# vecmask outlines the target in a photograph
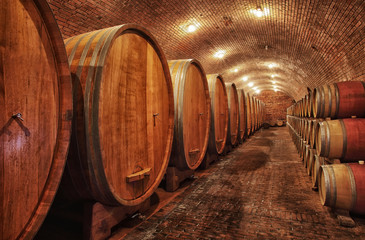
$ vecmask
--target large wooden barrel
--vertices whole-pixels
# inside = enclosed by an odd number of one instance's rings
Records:
[[[60,32],[51,10],[45,0],[24,1],[16,0],[2,0],[0,10],[1,21],[0,32],[0,123],[1,127],[0,136],[0,238],[4,240],[23,239],[32,239],[46,216],[58,188],[66,161],[71,132],[72,108],[72,88],[70,72],[67,61],[67,57]]]
[[[341,159],[345,161],[352,161],[356,160],[365,159],[365,119],[341,119],[337,120],[325,121],[319,123],[319,129],[317,134],[316,145],[319,156],[326,157],[332,159]]]
[[[246,109],[246,101],[245,94],[243,89],[238,89],[239,110],[239,140],[242,142],[245,138],[246,131],[247,127],[246,114],[247,116]]]
[[[215,74],[207,75],[208,84],[211,101],[211,121],[209,137],[208,151],[212,154],[221,154],[223,153],[227,138],[228,124],[228,101],[225,84],[221,75]]]
[[[252,110],[251,103],[252,99],[249,93],[247,93],[246,96],[246,118],[247,132],[247,136],[251,135],[253,131],[252,130]]]
[[[172,146],[174,121],[173,92],[169,69],[164,54],[154,38],[148,31],[141,27],[133,24],[126,24],[79,35],[65,40],[71,70],[73,77],[73,95],[75,115],[73,124],[72,149],[69,156],[67,166],[76,190],[82,198],[92,199],[108,205],[126,205],[131,206],[139,204],[149,197],[155,191],[163,177],[167,168]]]
[[[251,99],[251,118],[252,128],[252,132],[255,132],[257,128],[256,123],[257,112],[256,103],[256,98],[252,96]]]
[[[321,122],[324,120],[322,119],[315,119],[311,120],[312,122],[312,126],[310,130],[310,135],[311,143],[310,141],[311,148],[317,148],[316,143],[317,137],[319,126],[319,122]]]
[[[239,121],[239,109],[238,96],[236,86],[234,83],[225,83],[227,91],[228,100],[229,118],[228,130],[227,139],[227,144],[234,146],[238,143],[238,139]]]
[[[325,160],[326,158],[318,156],[320,155],[315,154],[313,159],[314,161],[313,163],[311,176],[312,182],[312,186],[313,188],[317,188],[318,186],[318,180],[321,166],[325,164]]]
[[[206,75],[200,63],[196,60],[192,59],[186,60],[178,60],[168,61],[174,90],[175,118],[174,137],[173,150],[169,165],[182,169],[195,169],[199,166],[203,159],[207,150],[210,126],[211,122],[211,114],[209,90]]]
[[[318,183],[320,199],[323,205],[332,207],[338,209],[343,209],[351,211],[358,214],[365,214],[365,165],[361,165],[357,163],[353,163],[351,164],[339,164],[325,165],[321,166],[321,171]]]
[[[313,106],[314,108],[314,117],[321,118],[331,117],[332,118],[348,118],[352,116],[365,117],[365,111],[363,107],[365,104],[365,83],[360,81],[350,81],[346,82],[340,82],[329,85],[324,85],[319,87],[314,90],[314,95],[315,101]]]

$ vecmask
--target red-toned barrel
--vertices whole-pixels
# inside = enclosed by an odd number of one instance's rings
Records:
[[[332,207],[338,209],[343,209],[351,211],[358,214],[365,214],[365,166],[357,163],[350,164],[339,164],[325,165],[321,166],[321,171],[318,182],[320,199],[323,205]]]

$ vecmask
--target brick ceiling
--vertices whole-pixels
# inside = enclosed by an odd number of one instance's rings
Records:
[[[227,82],[235,82],[239,88],[243,88],[247,91],[254,91],[246,85],[251,82],[261,90],[273,89],[273,81],[276,81],[277,88],[297,100],[303,97],[307,92],[307,87],[312,88],[327,83],[352,80],[365,80],[365,0],[257,0],[185,0],[48,0],[54,12],[64,38],[82,33],[125,23],[137,23],[148,29],[155,37],[169,60],[176,59],[195,58],[200,61],[207,73],[221,73]],[[258,8],[268,12],[266,16],[258,17],[251,11]],[[226,52],[222,60],[213,56],[219,49]],[[188,33],[185,28],[194,23],[197,27],[196,32]],[[245,82],[241,79],[246,76],[249,79]],[[277,64],[269,69],[271,63]]]

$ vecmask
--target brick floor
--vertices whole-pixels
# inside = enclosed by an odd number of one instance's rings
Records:
[[[365,239],[365,218],[353,217],[357,225],[354,229],[339,226],[335,216],[328,208],[321,206],[317,192],[311,191],[311,183],[289,136],[287,127],[266,129],[258,132],[242,145],[237,148],[218,162],[212,165],[211,173],[203,176],[195,181],[180,195],[126,236],[124,239],[260,239]]]

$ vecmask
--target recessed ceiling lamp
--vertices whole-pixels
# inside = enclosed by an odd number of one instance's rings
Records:
[[[274,63],[270,63],[268,66],[270,69],[276,67],[278,65]]]
[[[238,69],[236,68],[232,71],[234,72],[238,72]]]
[[[273,84],[276,84],[276,81],[272,81]]]
[[[245,82],[248,80],[248,77],[246,76],[241,79]]]
[[[226,52],[224,50],[221,50],[217,51],[214,55],[214,57],[219,58],[223,58]]]
[[[269,9],[266,8],[262,9],[260,8],[262,7],[258,7],[255,9],[251,9],[250,12],[256,16],[256,17],[261,18],[261,17],[269,15]]]
[[[258,89],[254,91],[258,94],[260,93],[260,90]]]
[[[277,92],[279,90],[275,88],[274,91]]]
[[[193,24],[192,24],[188,25],[188,27],[186,29],[186,31],[190,33],[196,31],[197,30],[197,26]]]
[[[272,73],[271,78],[274,78],[276,76],[273,74]]]
[[[251,87],[255,84],[252,82],[251,82],[247,84],[249,85],[247,86]]]
[[[275,85],[272,87],[277,88],[277,86]]]
[[[258,87],[254,87],[251,89],[256,90],[257,90]]]

